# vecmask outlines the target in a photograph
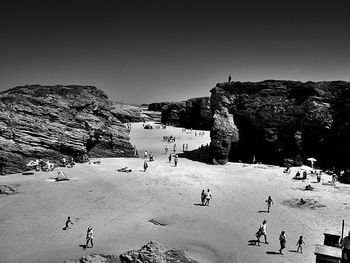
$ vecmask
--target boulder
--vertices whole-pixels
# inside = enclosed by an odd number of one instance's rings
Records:
[[[120,259],[122,263],[191,263],[198,263],[198,262],[189,258],[185,255],[183,251],[172,249],[170,249],[165,246],[154,241],[150,241],[139,250],[134,250],[124,253],[120,255]]]
[[[9,173],[23,172],[27,169],[26,164],[33,159],[44,159],[59,163],[62,157],[74,157],[76,162],[82,162],[84,153],[96,158],[133,156],[133,149],[129,141],[128,131],[116,113],[117,110],[109,100],[105,93],[93,86],[82,86],[74,85],[64,86],[60,85],[50,86],[31,85],[27,86],[16,87],[0,93],[0,172]]]
[[[307,82],[275,80],[269,80],[260,82],[241,82],[219,83],[211,91],[210,104],[213,115],[213,125],[211,129],[210,161],[215,164],[223,164],[228,161],[259,162],[273,164],[300,164],[309,157],[313,157],[317,159],[316,165],[329,166],[346,166],[348,161],[346,156],[350,149],[350,83],[341,81]]]
[[[17,194],[16,193],[16,189],[10,186],[6,185],[0,185],[0,194],[11,195]]]
[[[200,263],[189,258],[184,254],[183,250],[171,249],[155,241],[151,241],[138,250],[133,250],[122,254],[118,257],[114,255],[92,255],[84,257],[77,261],[66,261],[66,263],[103,263],[107,262],[112,263]]]

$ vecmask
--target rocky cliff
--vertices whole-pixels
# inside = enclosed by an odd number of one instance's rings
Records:
[[[211,129],[210,161],[215,164],[225,164],[228,160],[250,162],[254,161],[273,164],[283,164],[286,160],[295,164],[306,162],[306,158],[313,157],[317,159],[316,165],[329,166],[344,166],[349,163],[348,156],[350,149],[350,83],[341,81],[323,82],[308,82],[269,80],[255,83],[247,82],[234,82],[218,84],[211,91],[210,103],[213,114],[213,125]]]
[[[209,97],[202,97],[200,98],[193,98],[186,101],[178,102],[172,102],[154,103],[149,105],[149,109],[160,109],[162,113],[161,119],[162,123],[169,123],[176,126],[184,127],[188,128],[209,130],[211,126],[212,122],[212,114],[210,108]]]
[[[14,88],[0,93],[0,153],[1,165],[5,167],[5,174],[26,171],[26,165],[30,160],[38,158],[48,159],[56,162],[63,157],[74,157],[76,161],[82,161],[82,156],[87,153],[91,157],[108,157],[133,156],[133,151],[129,141],[128,133],[123,123],[118,119],[120,115],[119,111],[115,109],[105,93],[92,86],[78,86],[74,85],[68,86],[45,86],[34,85]]]

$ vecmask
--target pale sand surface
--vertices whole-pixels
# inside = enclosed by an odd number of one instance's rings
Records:
[[[127,158],[102,159],[102,165],[77,165],[73,168],[58,168],[53,172],[41,172],[26,176],[18,174],[0,177],[0,184],[8,184],[16,187],[19,193],[14,196],[0,196],[0,262],[64,262],[94,253],[109,254],[119,254],[128,250],[137,249],[150,240],[156,240],[170,247],[183,248],[192,257],[202,263],[227,262],[315,262],[314,251],[314,243],[323,243],[323,232],[326,228],[332,231],[340,232],[341,220],[349,218],[350,208],[350,185],[331,186],[314,183],[314,176],[304,182],[292,180],[296,170],[294,167],[290,175],[282,174],[283,168],[274,166],[230,163],[224,166],[214,166],[179,158],[178,168],[169,164],[164,153],[165,143],[161,142],[162,135],[176,135],[178,149],[182,151],[182,143],[188,142],[191,150],[209,142],[209,131],[202,137],[182,133],[180,128],[169,127],[165,130],[142,130],[142,124],[132,124],[131,138],[141,157],[145,149],[155,154],[156,161],[149,163],[148,172],[142,172],[143,158]],[[267,219],[267,231],[269,244],[261,244],[261,247],[248,245],[249,240],[255,239],[255,233],[263,219]],[[314,209],[291,207],[282,203],[286,200],[302,198],[318,201],[321,207]],[[88,226],[93,226],[95,247],[85,250],[78,246],[85,243],[86,230]],[[199,206],[201,189],[211,188],[213,199],[209,207]],[[279,232],[286,230],[287,244],[284,255],[267,254],[266,252],[277,252],[279,248]],[[66,172],[72,181],[54,182],[47,179],[54,176],[59,169]],[[295,250],[299,235],[303,235],[305,244],[303,255],[288,250]],[[270,194],[276,204],[271,209],[271,213],[259,212],[266,209],[266,199]],[[67,216],[71,216],[74,225],[64,232],[63,229]],[[125,166],[132,169],[132,173],[120,173],[115,170]],[[302,191],[307,183],[315,187],[316,191]],[[155,219],[167,226],[161,226],[150,223],[149,219]],[[328,181],[331,177],[323,176],[322,181]],[[349,229],[350,219],[346,224],[346,234]]]

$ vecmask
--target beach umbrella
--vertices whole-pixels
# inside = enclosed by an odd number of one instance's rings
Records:
[[[313,163],[317,161],[315,158],[309,157],[311,158],[306,159],[311,162],[311,166],[313,169]]]

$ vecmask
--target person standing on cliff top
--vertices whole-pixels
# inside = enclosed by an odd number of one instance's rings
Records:
[[[228,81],[230,84],[231,80],[231,75],[229,75],[228,77]]]

